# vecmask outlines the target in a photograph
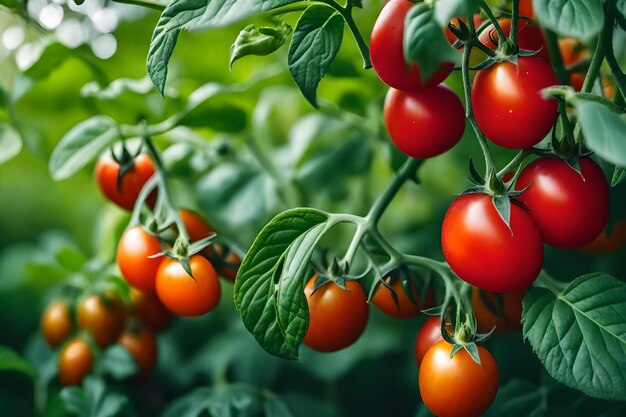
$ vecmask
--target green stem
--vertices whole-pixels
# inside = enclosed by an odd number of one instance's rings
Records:
[[[498,21],[491,10],[491,8],[486,4],[484,0],[479,0],[479,4],[495,28],[498,34],[499,38],[499,43],[504,42],[507,38]],[[473,18],[472,16],[468,16],[468,24],[471,24],[472,27],[474,27]],[[471,32],[475,34],[475,29]]]
[[[542,269],[535,283],[548,289],[556,295],[558,295],[564,291],[568,287],[568,283],[559,281],[554,278],[544,270]]]
[[[548,51],[553,69],[554,69],[560,84],[564,85],[568,85],[568,73],[564,65],[561,53],[559,48],[557,36],[553,31],[549,30],[545,30],[545,38],[548,49]]]
[[[503,168],[498,172],[497,176],[501,179],[508,173],[516,169],[528,156],[532,154],[532,150],[528,148],[522,150]]]
[[[614,19],[612,12],[614,10],[615,0],[609,0],[607,3],[603,27],[598,37],[597,43],[582,87],[581,92],[591,92],[593,86],[599,74],[600,68],[606,54],[606,48],[605,46],[607,42],[612,42],[612,30]]]
[[[519,0],[513,0],[512,11],[511,24],[510,35],[510,39],[513,44],[516,48],[516,50],[519,50],[518,41],[518,33],[519,9]]]
[[[120,3],[140,6],[152,9],[162,11],[166,7],[169,2],[168,0],[112,0],[115,2]]]
[[[614,22],[615,17],[620,15],[615,8],[616,4],[615,1],[609,1],[607,5],[607,13],[605,23],[607,27],[607,33],[603,40],[603,47],[605,51],[607,63],[615,79],[618,88],[621,93],[622,97],[626,97],[626,77],[619,65],[615,56],[612,40],[613,40]]]

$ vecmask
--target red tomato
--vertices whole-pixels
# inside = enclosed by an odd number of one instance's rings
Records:
[[[216,307],[220,299],[221,291],[217,273],[209,261],[200,255],[194,255],[189,259],[193,278],[185,271],[179,260],[168,258],[164,259],[158,270],[156,281],[156,291],[158,296],[163,303],[171,312],[180,316],[197,316],[207,313]]]
[[[77,314],[77,323],[80,328],[89,330],[92,334],[97,344],[101,347],[105,347],[115,342],[124,328],[126,317],[126,310],[124,305],[120,299],[113,293],[109,293],[105,296],[101,296],[96,294],[88,296],[81,301],[78,307]]]
[[[59,355],[58,362],[58,374],[61,385],[73,385],[81,383],[84,377],[91,372],[93,365],[93,355],[91,349],[86,342],[75,337],[65,344]]]
[[[180,209],[178,212],[186,228],[190,238],[190,241],[193,242],[203,239],[213,234],[214,232],[207,222],[198,214],[190,210],[186,209]]]
[[[46,309],[42,317],[41,324],[41,331],[44,338],[50,346],[55,347],[65,340],[69,336],[73,329],[73,324],[68,307],[65,301],[61,300],[54,300]]]
[[[406,91],[416,91],[427,85],[436,85],[442,82],[452,71],[448,69],[436,71],[425,83],[421,78],[418,63],[407,63],[404,58],[403,47],[403,41],[404,25],[406,14],[414,4],[407,0],[390,0],[383,8],[375,23],[371,34],[370,47],[370,57],[374,69],[382,81],[391,87]]]
[[[532,0],[520,0],[519,5],[519,15],[531,18],[534,18],[534,10]]]
[[[444,29],[444,33],[446,38],[451,45],[458,39],[452,32],[448,26]],[[459,28],[458,19],[466,23],[468,19],[464,16],[460,16],[462,17],[457,17],[450,20],[448,24],[452,24],[454,27]],[[479,13],[473,14],[473,19],[475,28],[477,28],[481,25],[482,21]],[[459,49],[463,50],[464,46],[462,45]]]
[[[129,351],[135,360],[142,375],[146,376],[151,373],[155,367],[157,360],[157,347],[155,334],[149,329],[145,327],[133,328],[131,326],[123,332],[118,341],[118,343]]]
[[[519,58],[517,66],[510,62],[500,62],[484,70],[479,71],[475,78],[472,90],[472,98],[474,113],[479,126],[488,138],[498,145],[511,149],[520,149],[533,146],[543,139],[550,131],[557,117],[558,104],[556,100],[545,99],[540,95],[543,88],[559,84],[556,75],[550,66],[538,57]]]
[[[150,235],[140,226],[134,226],[124,232],[120,240],[117,250],[117,263],[123,277],[134,287],[142,291],[154,291],[155,285],[156,274],[163,257],[153,258],[148,257],[159,253],[163,250],[157,238]]]
[[[607,181],[601,168],[589,158],[580,158],[581,175],[573,169],[564,161],[554,158],[539,158],[528,165],[521,173],[516,184],[517,189],[529,188],[518,198],[525,204],[538,228],[545,243],[560,248],[579,248],[592,242],[603,230],[607,222],[609,210],[609,189]]]
[[[303,342],[312,349],[323,352],[329,352],[342,349],[354,343],[363,332],[367,324],[369,315],[369,308],[367,302],[367,296],[359,283],[355,281],[345,281],[348,291],[344,290],[337,285],[331,282],[325,284],[313,293],[315,276],[306,285],[304,291],[307,299],[309,312],[309,325]]]
[[[462,136],[465,128],[465,115],[464,108],[458,96],[449,87],[442,85],[428,87],[416,92],[407,92],[390,88],[385,101],[384,110],[385,121],[390,137],[400,150],[411,157],[420,159],[432,157],[445,152],[458,143]]]
[[[142,292],[132,289],[131,292],[131,301],[136,313],[143,322],[151,329],[155,331],[161,331],[167,328],[170,324],[173,318],[170,312],[161,302],[155,292]]]
[[[519,292],[527,289],[536,278],[541,270],[543,259],[543,247],[540,233],[528,213],[515,202],[511,202],[510,221],[510,230],[506,225],[493,205],[491,196],[483,194],[467,194],[459,197],[451,204],[444,218],[442,229],[442,247],[445,258],[455,273],[471,285],[494,292]]]
[[[396,295],[398,304],[395,303],[391,290],[381,284],[373,296],[371,301],[384,313],[393,317],[402,318],[414,317],[420,313],[422,309],[429,309],[434,303],[433,297],[431,289],[426,292],[423,302],[423,306],[414,304],[409,297],[400,279],[394,279],[390,284],[390,277],[385,280],[392,288]],[[420,302],[420,295],[415,287],[411,284],[412,297],[415,302]]]
[[[472,305],[476,319],[478,330],[485,333],[490,331],[495,327],[495,332],[503,332],[517,330],[521,330],[522,302],[526,292],[500,294],[472,288]]]
[[[95,179],[101,191],[108,199],[116,204],[120,207],[130,211],[134,208],[135,202],[141,190],[145,184],[155,172],[153,163],[147,155],[143,154],[138,155],[134,160],[134,168],[124,174],[120,188],[117,187],[117,183],[120,166],[108,153],[97,162],[95,169]],[[152,192],[147,200],[149,206],[154,206],[156,199],[156,192]]]
[[[442,340],[431,346],[424,357],[419,372],[419,388],[422,399],[427,408],[438,417],[478,417],[488,410],[495,398],[498,388],[499,374],[497,365],[492,355],[484,348],[478,345],[480,364],[476,363],[463,348],[450,359],[450,354],[453,346]]]
[[[442,337],[440,325],[441,321],[440,317],[430,317],[425,321],[417,335],[416,338],[414,350],[414,356],[417,364],[420,365],[426,353],[430,347],[442,339]],[[453,331],[451,325],[447,324],[446,328],[451,334]]]
[[[584,44],[578,40],[573,38],[565,38],[559,40],[559,47],[565,67],[570,67],[576,65],[589,58],[589,54]],[[581,91],[585,78],[585,74],[584,70],[579,72],[574,72],[569,74],[569,84],[577,91]]]
[[[550,63],[549,54],[541,28],[533,22],[525,20],[518,20],[518,45],[520,49],[532,51],[538,51],[536,56],[544,60],[545,62]],[[499,36],[492,23],[482,31],[479,36],[479,41],[493,50],[497,48],[499,40]],[[508,36],[510,35],[512,20],[509,18],[500,18],[498,21],[504,33]]]
[[[594,241],[582,248],[582,250],[588,253],[607,253],[612,252],[626,245],[626,221],[621,220],[616,223],[611,232],[607,234],[605,229]]]

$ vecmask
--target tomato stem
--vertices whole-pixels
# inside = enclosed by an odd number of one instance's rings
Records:
[[[615,79],[615,81],[622,97],[626,97],[626,77],[615,57],[614,48],[612,43],[614,27],[614,20],[619,14],[615,9],[615,1],[608,1],[605,20],[605,24],[608,32],[603,39],[606,58],[607,63]]]
[[[548,52],[552,66],[556,74],[559,81],[562,85],[567,85],[568,81],[568,72],[565,68],[563,60],[558,43],[557,35],[552,31],[547,28],[544,32]]]
[[[517,155],[503,168],[497,173],[497,177],[501,179],[508,173],[516,169],[528,156],[532,154],[532,150],[529,148],[520,150]]]
[[[606,4],[605,17],[602,29],[598,37],[596,46],[587,72],[580,92],[590,93],[599,74],[600,68],[606,54],[606,44],[612,42],[612,36],[614,20],[613,12],[615,4],[615,0],[609,0]]]
[[[511,25],[510,34],[510,39],[514,46],[515,44],[515,50],[519,52],[518,37],[518,33],[519,11],[519,0],[513,0],[512,9]]]

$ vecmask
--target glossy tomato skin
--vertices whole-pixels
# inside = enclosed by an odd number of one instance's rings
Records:
[[[130,285],[142,291],[153,291],[155,286],[156,273],[164,257],[150,258],[148,257],[159,253],[163,250],[157,238],[150,235],[140,226],[135,226],[126,230],[122,236],[118,245],[116,261],[122,275]]]
[[[59,355],[58,362],[58,374],[61,385],[75,385],[81,383],[84,377],[91,372],[93,365],[93,354],[90,348],[86,342],[78,338],[74,338],[67,342],[64,346]]]
[[[44,338],[50,346],[55,347],[59,345],[70,335],[73,330],[73,323],[67,303],[63,300],[59,299],[54,301],[47,307],[42,316],[41,325],[41,331]]]
[[[438,70],[425,82],[421,77],[419,67],[416,63],[408,64],[405,60],[403,50],[403,41],[404,23],[406,15],[413,4],[407,0],[390,0],[383,8],[374,25],[371,36],[370,45],[370,55],[372,64],[380,79],[389,86],[404,91],[416,91],[428,85],[434,86],[442,82],[452,70]]]
[[[398,318],[408,318],[417,316],[423,309],[427,309],[433,306],[434,302],[433,298],[432,291],[427,291],[423,300],[415,287],[411,285],[410,289],[412,293],[413,300],[419,304],[415,305],[409,297],[400,279],[394,279],[391,283],[388,277],[386,281],[396,294],[398,304],[395,303],[392,293],[390,289],[381,284],[374,294],[371,301],[378,308],[384,313],[390,316]]]
[[[519,5],[519,12],[520,16],[526,16],[524,17],[534,18],[534,10],[532,0],[520,0]]]
[[[626,220],[619,220],[614,226],[610,233],[605,230],[592,242],[582,248],[583,251],[589,253],[610,253],[626,245]]]
[[[461,349],[450,359],[450,355],[453,345],[441,340],[429,348],[424,357],[419,370],[419,388],[422,399],[427,408],[438,417],[479,417],[490,407],[496,396],[499,379],[499,373],[497,365],[492,355],[483,346],[477,346],[481,364],[477,364],[465,350]]]
[[[129,351],[135,360],[142,376],[147,376],[152,372],[156,365],[158,353],[156,339],[155,335],[152,330],[141,326],[134,328],[131,326],[123,332],[118,341],[118,343]]]
[[[131,293],[131,302],[134,308],[135,314],[151,329],[157,332],[165,330],[170,325],[173,318],[171,313],[163,304],[157,296],[155,292],[142,292],[132,288]]]
[[[609,210],[609,186],[601,168],[589,158],[585,157],[580,159],[581,175],[573,169],[564,161],[554,158],[539,158],[528,165],[521,173],[515,187],[520,190],[528,187],[518,199],[526,205],[542,236],[544,242],[555,247],[568,249],[579,248],[592,242],[603,230],[607,222]]]
[[[425,88],[416,92],[407,92],[390,88],[387,94],[384,107],[384,113],[385,123],[390,136],[396,146],[404,153],[414,158],[429,158],[445,152],[458,143],[462,136],[465,128],[465,113],[464,108],[458,96],[449,87],[442,85]]]
[[[417,365],[419,366],[429,348],[442,339],[441,328],[441,321],[440,317],[429,317],[424,323],[417,334],[414,349],[414,355]],[[446,329],[451,333],[454,331],[448,322]]]
[[[518,44],[520,49],[539,52],[535,56],[540,58],[550,64],[550,59],[549,54],[541,28],[533,22],[525,20],[519,20],[518,25]],[[479,41],[493,50],[497,48],[499,40],[499,36],[492,23],[482,31],[479,36]],[[510,36],[512,20],[509,18],[503,18],[497,20],[506,36]]]
[[[191,270],[193,274],[193,278],[186,272],[178,260],[169,258],[164,259],[157,273],[156,286],[157,295],[168,310],[179,316],[197,316],[207,313],[216,307],[219,301],[221,293],[220,285],[217,273],[209,261],[200,255],[193,255],[190,259]]]
[[[536,278],[541,270],[543,259],[543,246],[540,234],[529,214],[515,202],[511,202],[510,223],[510,231],[493,205],[492,197],[484,194],[467,194],[459,197],[451,204],[444,218],[442,229],[442,247],[445,258],[455,273],[471,285],[494,292],[519,292],[528,288]]]
[[[557,115],[558,105],[556,100],[544,99],[541,95],[541,89],[559,84],[556,75],[550,66],[539,58],[533,57],[519,58],[517,66],[510,62],[500,62],[484,70],[477,71],[472,90],[472,98],[474,113],[480,128],[491,141],[503,147],[511,149],[521,149],[535,145],[547,135],[555,122]]]
[[[193,242],[203,239],[213,234],[214,232],[207,222],[197,213],[191,210],[185,209],[180,209],[178,212],[186,228],[190,238],[190,241]]]
[[[101,347],[105,347],[110,345],[116,341],[123,329],[126,319],[126,312],[125,307],[121,300],[114,294],[109,293],[104,296],[96,294],[90,295],[80,301],[77,312],[77,323],[80,328],[89,330],[92,334],[97,344]]]
[[[369,316],[369,308],[367,302],[367,296],[359,283],[355,281],[345,281],[347,292],[332,282],[327,283],[314,292],[315,275],[305,286],[304,292],[307,299],[309,312],[309,325],[303,342],[312,349],[322,352],[330,352],[342,349],[354,343],[363,332],[367,324]]]
[[[472,288],[472,305],[476,319],[478,330],[485,333],[489,332],[495,327],[495,332],[504,332],[521,330],[522,302],[526,292],[510,293],[501,294]]]
[[[134,160],[134,168],[126,172],[122,180],[120,189],[117,188],[117,182],[120,166],[109,154],[105,154],[96,164],[95,171],[95,179],[101,191],[108,199],[124,209],[131,211],[140,192],[144,185],[155,172],[154,164],[148,156],[144,154],[138,155]],[[148,203],[153,206],[156,200],[156,193],[152,192],[148,199]]]

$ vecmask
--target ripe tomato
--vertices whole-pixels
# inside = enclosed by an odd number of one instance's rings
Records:
[[[582,250],[588,253],[605,253],[612,252],[626,245],[626,221],[620,220],[614,225],[613,230],[609,233],[605,230],[591,243],[582,248]]]
[[[565,38],[559,40],[559,47],[565,68],[576,65],[589,58],[589,54],[584,44],[578,40],[573,38]],[[569,84],[577,91],[581,91],[585,78],[585,74],[584,70],[579,72],[574,72],[569,74]]]
[[[193,278],[186,272],[178,259],[165,258],[158,270],[156,281],[156,291],[158,296],[163,303],[171,312],[180,316],[197,316],[207,313],[217,306],[221,293],[220,286],[217,273],[209,261],[200,255],[194,255],[189,259]]]
[[[520,49],[534,51],[538,51],[536,56],[544,60],[545,62],[550,63],[549,54],[541,28],[533,22],[525,20],[518,20],[518,45]],[[498,47],[499,36],[492,23],[482,31],[479,36],[479,41],[494,51]],[[509,18],[502,18],[497,20],[506,36],[510,35],[512,20]]]
[[[239,266],[241,265],[241,259],[235,253],[231,251],[226,256],[223,260],[222,264],[219,269],[219,275],[224,278],[232,282],[235,282]],[[221,245],[217,247],[216,251],[222,251],[223,247]]]
[[[545,99],[540,95],[543,88],[560,84],[550,65],[536,57],[519,58],[517,66],[510,62],[500,62],[484,70],[479,71],[475,78],[472,90],[472,98],[474,113],[479,126],[488,138],[498,145],[511,149],[521,149],[535,145],[548,134],[557,117],[558,104],[556,100]]]
[[[78,338],[74,338],[67,342],[64,346],[59,355],[58,362],[58,371],[59,379],[62,385],[73,385],[81,383],[84,377],[91,372],[93,365],[93,355],[91,349],[86,342]]]
[[[498,367],[492,355],[484,348],[478,345],[478,351],[481,364],[476,363],[464,349],[459,350],[451,359],[450,355],[453,345],[442,340],[430,347],[423,359],[419,372],[419,388],[422,399],[427,408],[438,417],[477,417],[483,414],[490,406],[494,400],[497,392],[499,377]]]
[[[122,334],[117,342],[129,351],[135,360],[142,375],[146,376],[151,373],[155,366],[157,361],[157,347],[155,334],[151,330],[146,327],[139,327],[129,326]]]
[[[446,38],[451,45],[458,39],[452,32],[448,26],[444,29],[444,33]],[[451,24],[457,28],[459,28],[459,24],[458,21],[459,19],[467,24],[467,19],[464,15],[460,17],[456,17],[450,20],[448,24]],[[481,25],[482,21],[479,13],[473,14],[473,19],[475,28],[477,28]],[[459,49],[463,50],[464,46],[461,46]]]
[[[342,349],[354,343],[363,332],[367,324],[369,315],[369,308],[367,302],[367,296],[359,283],[355,281],[346,281],[345,285],[348,291],[331,282],[326,283],[313,293],[316,276],[309,280],[305,287],[304,292],[307,298],[309,314],[309,325],[303,342],[312,349],[322,352],[330,352]]]
[[[522,302],[525,292],[499,294],[474,288],[472,290],[472,304],[477,323],[478,330],[482,332],[489,332],[495,327],[495,332],[503,332],[517,330],[521,330]]]
[[[121,300],[113,293],[109,293],[104,296],[93,294],[81,300],[77,312],[77,321],[79,328],[91,331],[96,342],[101,347],[105,347],[115,342],[118,338],[124,327],[126,316],[126,312],[125,307]]]
[[[117,250],[117,264],[123,277],[134,287],[142,291],[153,291],[155,287],[156,274],[163,257],[153,258],[148,257],[159,253],[163,250],[157,238],[150,235],[140,226],[134,226],[124,232],[120,240]]]
[[[50,346],[55,347],[65,340],[69,336],[73,329],[73,324],[68,307],[65,301],[59,299],[52,302],[46,309],[42,317],[41,324],[41,331],[45,340]]]
[[[442,339],[441,329],[440,326],[441,321],[440,317],[430,317],[425,321],[417,335],[416,338],[414,350],[414,356],[417,364],[420,365],[426,353],[430,347]],[[446,327],[449,332],[454,332],[449,322]]]
[[[109,154],[105,154],[96,164],[95,171],[95,179],[102,193],[110,200],[122,208],[131,211],[140,192],[144,185],[155,172],[153,163],[147,155],[143,154],[138,155],[134,160],[134,168],[124,174],[120,188],[117,187],[117,183],[120,166]],[[147,200],[149,206],[154,206],[156,199],[156,192],[152,192]]]
[[[518,292],[527,289],[536,278],[541,270],[543,259],[543,246],[540,234],[529,214],[521,207],[513,201],[511,205],[510,218],[510,230],[506,225],[493,205],[491,196],[483,194],[467,194],[459,197],[451,204],[444,218],[442,229],[442,247],[445,258],[455,273],[471,285],[494,292]]]
[[[395,293],[398,304],[395,303],[392,293],[390,289],[381,284],[373,296],[371,301],[384,313],[393,317],[400,318],[407,318],[416,316],[424,309],[430,308],[434,303],[432,292],[431,290],[427,291],[423,300],[415,287],[411,284],[411,289],[413,301],[409,297],[400,279],[393,279],[387,278],[386,281],[391,287]],[[416,305],[412,302],[418,302],[423,301],[424,306]]]
[[[458,143],[462,136],[465,128],[465,115],[464,108],[458,96],[449,87],[442,85],[427,87],[416,92],[407,92],[390,88],[387,94],[384,107],[385,122],[390,136],[396,146],[404,153],[414,158],[429,158],[445,152]]]
[[[452,70],[438,70],[427,80],[422,80],[418,63],[407,63],[404,58],[403,45],[404,24],[406,15],[413,3],[407,0],[390,0],[383,8],[375,23],[371,34],[370,47],[370,57],[374,69],[382,81],[393,88],[406,91],[416,91],[427,85],[433,86],[442,82]]]
[[[519,5],[519,15],[531,18],[534,18],[534,10],[532,0],[520,0]]]
[[[134,308],[135,312],[139,317],[148,327],[154,331],[161,331],[167,328],[170,324],[173,318],[171,313],[162,303],[154,292],[143,292],[133,289],[131,291],[131,301]]]
[[[198,214],[190,210],[186,209],[180,209],[178,212],[186,228],[190,238],[190,241],[193,242],[203,239],[213,234],[214,232],[207,222]]]
[[[609,189],[607,181],[601,168],[590,159],[585,157],[580,159],[581,175],[573,169],[563,160],[552,158],[539,158],[528,165],[521,173],[516,184],[517,189],[529,188],[519,198],[528,208],[530,214],[537,226],[545,243],[560,248],[579,248],[592,242],[603,230],[607,222],[609,210]]]

